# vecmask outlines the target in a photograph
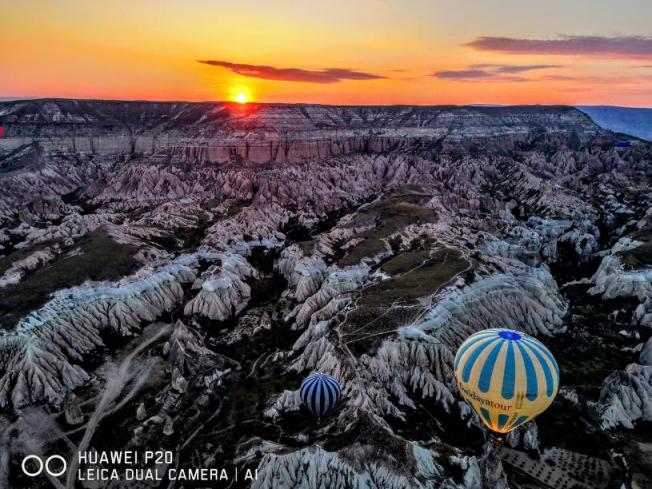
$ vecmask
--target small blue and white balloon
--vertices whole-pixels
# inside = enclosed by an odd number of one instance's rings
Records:
[[[305,407],[315,416],[319,418],[323,417],[335,408],[339,403],[341,399],[341,386],[339,382],[329,375],[322,373],[313,373],[302,382],[300,389],[300,397]]]

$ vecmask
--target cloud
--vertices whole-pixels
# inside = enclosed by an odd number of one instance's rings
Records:
[[[613,85],[625,85],[629,84],[642,85],[648,86],[652,81],[652,76],[648,75],[617,75],[595,76],[552,75],[547,75],[543,76],[538,80],[545,81],[574,82],[578,82],[594,84]]]
[[[531,39],[483,36],[476,39],[466,45],[481,51],[493,51],[514,54],[570,55],[630,59],[652,59],[652,37],[638,36],[621,36],[615,37],[593,36],[562,36],[556,39]]]
[[[515,74],[522,73],[534,70],[546,69],[555,68],[561,68],[562,65],[543,64],[521,65],[511,65],[489,64],[478,64],[470,66],[473,68],[488,69],[492,69],[495,73]]]
[[[488,81],[502,81],[519,82],[530,81],[530,79],[517,75],[531,71],[545,69],[562,67],[559,65],[546,65],[542,64],[532,65],[514,65],[492,64],[476,64],[468,66],[466,69],[458,70],[439,71],[431,74],[431,76],[446,80],[469,81],[477,80]]]
[[[596,81],[601,79],[597,77],[593,77],[583,76],[584,77],[569,75],[548,75],[541,77],[541,80],[552,81],[567,81],[571,82],[582,81],[586,82],[587,81]]]
[[[197,62],[208,65],[225,68],[239,75],[247,77],[282,81],[316,83],[326,84],[339,82],[343,80],[365,80],[382,79],[387,77],[375,74],[351,70],[344,68],[326,68],[318,70],[309,70],[298,68],[280,68],[271,66],[234,63],[226,61],[216,60],[200,60]]]
[[[459,70],[439,71],[432,74],[432,76],[442,79],[463,80],[483,79],[492,75],[488,72],[481,69],[468,69],[466,70]]]

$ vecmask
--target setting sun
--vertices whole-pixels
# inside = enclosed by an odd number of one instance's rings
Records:
[[[241,92],[237,94],[235,98],[236,102],[241,103],[239,104],[244,104],[248,102],[248,98],[246,94],[242,92]]]

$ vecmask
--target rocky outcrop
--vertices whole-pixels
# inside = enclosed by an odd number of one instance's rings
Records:
[[[602,428],[607,429],[614,428],[620,425],[629,429],[634,429],[635,421],[652,421],[652,367],[645,365],[630,364],[624,371],[615,372],[606,378],[602,387],[597,405],[602,421]]]
[[[310,321],[318,321],[331,318],[349,303],[349,293],[354,291],[360,287],[369,276],[369,267],[365,265],[357,267],[348,267],[341,269],[334,266],[329,269],[326,277],[317,291],[309,297],[293,311],[289,318],[296,316],[296,324],[300,327],[304,326]]]
[[[556,283],[546,268],[542,268],[514,270],[509,273],[487,276],[463,288],[450,290],[434,308],[426,314],[422,322],[405,327],[401,332],[403,337],[419,339],[426,334],[446,345],[456,347],[469,335],[479,330],[488,328],[500,323],[502,327],[519,330],[534,335],[549,335],[562,332],[564,328],[562,319],[566,312],[567,304],[561,296]]]
[[[90,377],[78,364],[88,354],[103,344],[101,335],[107,330],[119,335],[133,335],[144,321],[151,322],[164,312],[172,309],[184,297],[181,283],[194,281],[198,255],[188,255],[157,269],[146,267],[138,272],[115,283],[87,283],[78,287],[57,292],[52,300],[20,321],[15,331],[0,331],[0,406],[11,404],[16,407],[45,400],[55,404],[61,403],[66,391],[82,385]]]
[[[276,419],[283,415],[285,413],[299,410],[301,403],[300,395],[298,390],[292,391],[286,390],[277,397],[265,411],[265,416],[269,418]]]
[[[600,295],[606,299],[612,299],[620,297],[633,297],[638,299],[640,303],[634,312],[633,320],[642,326],[652,327],[652,269],[625,270],[618,255],[607,255],[602,261],[598,269],[590,281],[595,285],[589,290],[589,294]]]
[[[639,361],[642,365],[652,366],[652,337],[650,337],[644,345],[642,349],[640,354]]]
[[[588,261],[598,249],[599,231],[593,222],[589,219],[574,221],[567,219],[549,219],[537,217],[530,217],[526,222],[515,222],[516,225],[507,229],[504,239],[488,241],[485,249],[490,254],[516,258],[531,264],[536,265],[542,262],[555,262],[560,258],[559,253],[560,245],[567,245],[581,261]]]
[[[338,487],[356,489],[363,489],[372,484],[376,487],[392,489],[435,487],[434,483],[422,484],[417,477],[424,477],[423,473],[411,475],[393,473],[383,466],[372,463],[362,475],[345,458],[335,453],[326,451],[320,447],[315,448],[298,450],[287,454],[266,454],[260,464],[259,475],[252,487],[261,489],[265,488],[324,487]],[[422,463],[418,468],[428,470],[431,477],[437,474],[438,468],[433,462],[430,455],[430,463],[425,461],[425,456],[421,455],[419,459]]]
[[[609,429],[621,426],[632,430],[637,420],[652,421],[652,351],[650,338],[647,342],[643,347],[639,359],[641,365],[633,363],[629,365],[622,371],[617,371],[608,376],[603,382],[597,407],[601,417],[603,428]],[[598,269],[590,280],[593,285],[588,292],[606,299],[635,298],[639,303],[632,313],[632,329],[637,326],[648,328],[652,327],[652,270],[648,268],[636,269],[627,269],[623,264],[621,253],[636,249],[644,243],[626,237],[620,239],[614,246],[609,254],[603,258]]]
[[[184,315],[198,314],[213,320],[223,321],[230,317],[239,313],[247,304],[251,295],[251,290],[245,279],[257,276],[256,272],[242,256],[234,254],[221,254],[220,259],[221,264],[211,268],[194,283],[193,289],[200,288],[196,296],[184,306]]]
[[[193,374],[197,366],[203,359],[212,355],[212,352],[206,348],[198,332],[191,328],[181,321],[177,321],[174,325],[172,332],[169,339],[165,344],[163,348],[163,354],[171,364],[183,374]]]
[[[393,489],[403,488],[416,489],[478,489],[485,487],[506,487],[500,461],[496,459],[490,469],[501,472],[502,477],[500,486],[495,485],[485,478],[488,471],[487,462],[482,458],[469,457],[455,452],[445,456],[422,447],[415,443],[407,443],[404,449],[409,461],[409,465],[389,468],[376,462],[363,462],[361,455],[366,453],[365,458],[371,458],[381,455],[376,452],[372,455],[368,446],[356,446],[355,450],[343,450],[339,452],[330,452],[319,446],[284,453],[272,444],[266,444],[263,457],[259,465],[258,479],[252,484],[253,488],[338,487],[356,489],[364,489],[370,487]],[[454,468],[462,475],[461,480],[446,476],[444,464]],[[364,471],[355,468],[363,463],[365,467]]]
[[[275,264],[275,268],[286,278],[289,287],[297,301],[302,302],[317,292],[327,275],[327,265],[321,257],[317,256],[304,256],[299,247],[294,245],[283,250],[281,257]]]
[[[9,285],[13,285],[19,283],[27,272],[35,270],[44,264],[52,260],[56,255],[57,250],[49,248],[35,251],[23,259],[17,260],[0,276],[0,289]]]

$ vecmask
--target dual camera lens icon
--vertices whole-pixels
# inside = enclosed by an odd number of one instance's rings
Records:
[[[64,474],[67,468],[67,462],[61,455],[52,455],[44,461],[41,457],[32,454],[25,457],[22,462],[21,467],[24,474],[30,477],[35,477],[40,475],[44,470],[49,476],[58,477]]]

